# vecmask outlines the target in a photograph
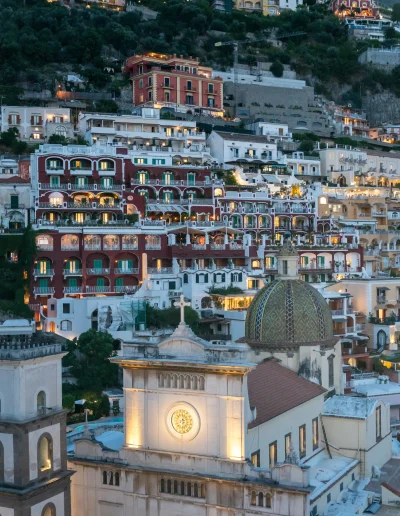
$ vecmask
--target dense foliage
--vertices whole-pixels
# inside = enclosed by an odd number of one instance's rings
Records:
[[[101,392],[104,388],[115,386],[118,382],[118,366],[110,362],[108,359],[116,354],[113,349],[113,338],[108,332],[99,332],[91,329],[80,335],[78,339],[74,339],[69,343],[68,348],[69,353],[63,360],[63,366],[70,366],[72,375],[77,379],[79,388]]]
[[[31,228],[27,228],[22,235],[0,234],[0,247],[1,251],[0,258],[0,312],[12,317],[23,317],[32,318],[32,312],[24,302],[24,295],[28,288],[29,282],[29,274],[33,266],[33,259],[35,252],[35,233]],[[20,258],[17,262],[10,259],[10,253],[16,252]]]
[[[146,324],[149,329],[176,328],[180,321],[180,309],[173,307],[165,309],[160,309],[146,305]],[[198,332],[199,318],[198,313],[190,307],[185,307],[184,310],[186,324],[195,332]]]
[[[88,79],[87,88],[105,89],[118,95],[120,88],[128,84],[127,78],[110,72],[110,68],[119,73],[126,57],[136,52],[150,51],[198,56],[203,63],[220,67],[232,66],[232,46],[214,47],[218,40],[243,40],[249,37],[255,41],[240,47],[240,62],[253,66],[257,60],[273,62],[273,73],[280,77],[284,64],[296,71],[300,77],[312,78],[318,92],[329,95],[333,93],[336,85],[346,84],[351,85],[343,100],[359,103],[360,84],[364,94],[368,91],[373,93],[383,88],[389,89],[400,95],[400,70],[396,69],[391,73],[371,69],[358,63],[358,56],[366,48],[376,43],[368,41],[356,42],[348,40],[345,26],[322,5],[309,0],[309,7],[299,7],[296,12],[285,11],[278,17],[267,17],[235,11],[230,14],[214,12],[207,0],[172,0],[168,2],[161,0],[143,0],[142,4],[156,10],[159,14],[156,20],[143,20],[140,11],[118,13],[96,8],[87,9],[80,7],[70,9],[42,0],[0,0],[0,93],[8,104],[21,101],[21,90],[25,80],[41,89],[46,88],[54,92],[57,82],[66,71],[78,72]],[[282,34],[300,30],[306,34],[289,39],[283,48],[274,47],[267,39],[272,33]]]

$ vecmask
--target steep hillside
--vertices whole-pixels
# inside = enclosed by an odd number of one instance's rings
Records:
[[[358,55],[369,43],[348,41],[345,27],[322,4],[302,8],[295,12],[284,12],[280,17],[263,17],[257,14],[246,14],[239,12],[228,14],[214,13],[206,0],[183,1],[145,0],[141,3],[159,12],[157,19],[145,21],[138,12],[118,13],[96,8],[87,9],[78,5],[74,10],[43,0],[0,0],[0,94],[6,96],[5,103],[17,102],[23,87],[54,90],[62,73],[73,69],[89,79],[89,88],[117,92],[127,83],[126,77],[111,75],[104,71],[105,66],[113,66],[118,73],[126,57],[136,52],[149,51],[199,56],[204,63],[220,67],[229,67],[232,61],[232,51],[230,47],[215,48],[215,42],[219,40],[244,39],[248,37],[260,40],[246,47],[240,57],[242,63],[253,65],[257,59],[286,63],[302,77],[306,78],[316,86],[316,90],[338,100],[352,100],[356,105],[360,103],[360,83],[364,94],[388,89],[400,95],[400,72],[396,70],[390,74],[373,71],[357,62]],[[273,33],[286,33],[300,30],[307,34],[290,39],[283,49],[274,48],[267,38]]]

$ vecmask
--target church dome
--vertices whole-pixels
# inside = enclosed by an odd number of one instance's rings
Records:
[[[277,279],[257,293],[249,307],[246,319],[245,336],[242,340],[246,342],[253,348],[269,350],[283,350],[296,349],[300,346],[318,345],[329,346],[333,345],[336,341],[333,334],[333,325],[331,312],[327,303],[321,294],[309,284],[298,279]]]

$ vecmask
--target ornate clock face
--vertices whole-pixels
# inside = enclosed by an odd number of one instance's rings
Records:
[[[181,441],[190,441],[196,437],[200,429],[200,418],[196,409],[190,404],[186,402],[178,402],[169,407],[166,413],[166,426],[171,435]]]
[[[187,410],[179,409],[174,411],[171,417],[171,422],[172,426],[177,433],[181,434],[185,434],[191,431],[193,427],[193,418]]]

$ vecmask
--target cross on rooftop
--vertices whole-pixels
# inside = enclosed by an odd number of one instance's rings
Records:
[[[185,306],[189,306],[192,304],[189,302],[185,302],[185,299],[183,294],[181,294],[180,297],[180,301],[174,303],[174,306],[179,307],[180,307],[180,318],[181,316],[180,322],[181,324],[185,324],[184,315],[184,308]]]

